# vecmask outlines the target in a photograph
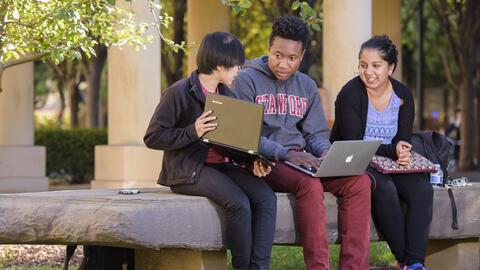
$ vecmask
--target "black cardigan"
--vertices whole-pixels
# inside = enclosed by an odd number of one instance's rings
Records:
[[[335,103],[335,120],[330,137],[331,142],[339,140],[362,140],[365,133],[368,110],[368,97],[366,88],[359,75],[348,82],[341,90],[337,96]],[[411,135],[414,121],[414,114],[415,114],[413,97],[409,88],[393,78],[390,78],[395,94],[403,101],[399,111],[398,126],[398,130],[396,135],[393,139],[391,144],[382,144],[378,150],[377,155],[385,156],[394,160],[398,160],[395,147],[399,140],[410,142]]]
[[[144,142],[147,147],[153,149],[164,150],[162,169],[157,183],[168,186],[183,184],[191,184],[197,182],[199,173],[203,167],[209,146],[202,142],[197,135],[194,124],[197,118],[203,113],[205,102],[205,98],[198,77],[198,71],[193,71],[190,77],[179,80],[167,89],[156,108],[144,137]],[[226,85],[218,84],[219,94],[234,97],[233,93]]]

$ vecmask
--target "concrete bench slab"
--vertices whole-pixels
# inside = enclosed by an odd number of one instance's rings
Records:
[[[225,223],[223,210],[204,197],[177,195],[164,188],[141,190],[145,192],[135,195],[120,195],[117,190],[83,190],[12,194],[0,194],[0,244],[70,244],[99,245],[153,250],[184,249],[204,251],[225,249],[224,240]],[[454,189],[458,212],[459,230],[451,230],[452,215],[450,203],[446,189],[436,189],[434,195],[434,217],[430,232],[430,239],[477,239],[480,235],[480,183],[471,187]],[[275,236],[275,244],[298,245],[299,241],[294,218],[295,197],[291,194],[278,193],[277,226]],[[329,243],[337,243],[337,199],[330,194],[326,194],[325,203],[327,211]],[[379,240],[372,225],[372,241]]]

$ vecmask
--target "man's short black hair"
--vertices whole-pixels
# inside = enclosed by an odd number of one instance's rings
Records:
[[[302,42],[302,49],[305,50],[307,45],[308,28],[305,22],[300,18],[296,16],[290,15],[288,16],[284,16],[278,17],[275,21],[272,26],[272,31],[269,40],[269,46],[271,46],[275,37],[278,37],[291,40],[298,41]]]
[[[199,48],[196,59],[199,72],[205,74],[211,74],[217,67],[221,66],[228,68],[243,64],[245,60],[245,53],[244,48],[240,41],[236,37],[229,33],[225,32],[213,32],[206,35],[203,39]]]

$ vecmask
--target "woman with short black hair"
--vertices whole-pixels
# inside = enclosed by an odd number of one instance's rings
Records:
[[[158,183],[170,187],[174,193],[207,197],[220,206],[226,211],[226,243],[232,253],[232,264],[234,269],[269,269],[270,255],[275,231],[276,207],[276,195],[266,183],[260,178],[269,173],[271,168],[257,161],[253,162],[253,173],[244,168],[234,165],[228,156],[204,143],[199,139],[207,132],[216,128],[215,117],[211,116],[211,111],[204,112],[205,98],[208,93],[215,93],[234,97],[233,93],[227,86],[233,81],[245,59],[244,49],[239,40],[231,34],[224,32],[216,32],[205,35],[197,55],[198,70],[192,72],[190,76],[175,83],[167,89],[155,111],[143,140],[148,148],[164,150],[162,169]]]
[[[362,44],[359,55],[359,75],[348,82],[340,91],[335,102],[335,120],[330,137],[330,141],[345,140],[380,140],[382,143],[376,154],[388,157],[402,165],[409,165],[411,155],[411,146],[410,141],[414,119],[414,102],[412,94],[409,88],[391,77],[396,67],[398,51],[390,39],[386,35],[374,37]],[[369,166],[368,171],[373,181],[372,200],[372,215],[377,228],[380,233],[385,239],[398,262],[398,269],[419,270],[427,269],[424,264],[429,228],[432,218],[433,190],[429,182],[428,174],[423,173],[411,174],[382,174]],[[400,199],[404,200],[407,206],[406,216],[402,213]]]

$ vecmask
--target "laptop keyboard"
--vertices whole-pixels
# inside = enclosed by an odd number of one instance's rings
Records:
[[[306,170],[312,173],[312,174],[316,174],[317,170],[316,168],[312,167],[308,168],[302,165],[299,167],[301,167]]]
[[[317,170],[316,168],[312,167],[308,168],[302,165],[299,166],[306,170],[312,173],[312,174],[316,174]],[[325,158],[318,158],[318,159],[320,163],[321,164],[324,159]]]

